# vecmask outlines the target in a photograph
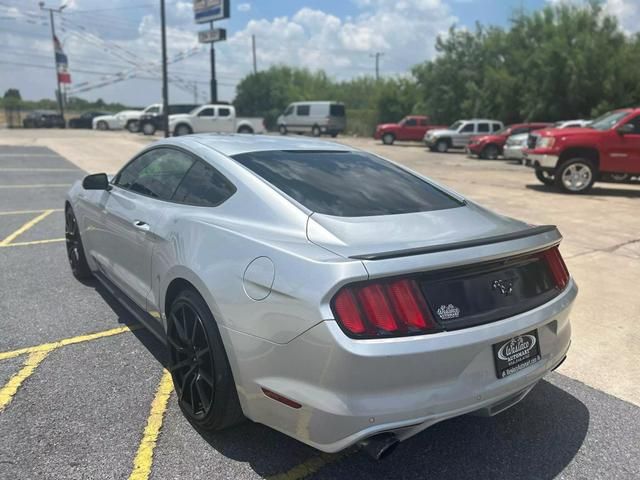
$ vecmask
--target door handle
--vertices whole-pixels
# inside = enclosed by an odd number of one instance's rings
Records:
[[[146,231],[145,232],[150,230],[150,225],[145,222],[140,220],[136,220],[133,222],[133,226],[139,230],[144,231]]]

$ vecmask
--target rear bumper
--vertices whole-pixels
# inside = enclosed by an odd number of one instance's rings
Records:
[[[232,343],[234,352],[232,364],[244,413],[253,420],[270,426],[316,448],[328,452],[339,451],[363,439],[381,432],[393,432],[403,440],[440,421],[471,412],[492,415],[520,401],[542,377],[561,363],[569,347],[571,334],[569,313],[578,290],[572,279],[566,289],[556,298],[528,312],[503,320],[466,329],[416,337],[373,340],[354,340],[346,337],[334,321],[323,321],[286,345],[278,345],[225,329],[225,340]],[[503,379],[496,377],[492,344],[534,329],[538,330],[542,358],[538,363]],[[292,409],[265,396],[260,388],[270,389],[303,405],[300,409]]]
[[[557,155],[547,154],[540,154],[525,152],[524,155],[525,156],[524,163],[525,165],[533,168],[554,169],[558,162],[559,157]]]

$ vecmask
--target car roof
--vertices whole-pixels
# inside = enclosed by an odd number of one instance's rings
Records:
[[[325,151],[353,151],[358,150],[351,147],[334,142],[301,137],[286,137],[266,135],[224,134],[196,134],[179,137],[174,137],[157,143],[161,143],[188,146],[194,142],[203,145],[228,156],[244,153],[262,151],[294,150]]]

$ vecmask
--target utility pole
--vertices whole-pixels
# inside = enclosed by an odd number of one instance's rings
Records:
[[[377,82],[379,79],[379,58],[385,54],[381,52],[377,52],[374,54],[370,54],[370,57],[375,58],[375,76]]]
[[[163,109],[163,125],[165,133],[165,138],[169,136],[169,112],[168,89],[167,57],[166,46],[166,29],[165,6],[165,0],[160,0],[161,14],[161,33],[162,55],[162,87]]]
[[[41,1],[39,4],[41,10],[49,12],[52,38],[52,43],[54,46],[54,72],[55,70],[57,88],[56,93],[60,114],[64,122],[64,101],[62,93],[60,79],[58,73],[58,64],[56,54],[56,47],[55,49],[56,40],[54,19],[53,12],[61,13],[64,8],[66,8],[66,3],[57,8],[45,8],[45,2]]]
[[[211,74],[210,95],[211,99],[211,103],[215,104],[218,100],[217,93],[217,86],[215,66],[215,50],[213,41],[210,45],[210,52]],[[210,27],[213,31],[213,21],[210,21]]]
[[[253,73],[256,74],[257,72],[257,66],[256,51],[256,47],[255,36],[253,33],[252,38],[252,43],[253,63]]]

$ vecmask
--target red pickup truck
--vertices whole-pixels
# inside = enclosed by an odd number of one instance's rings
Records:
[[[471,155],[476,155],[482,159],[494,159],[503,154],[503,150],[508,137],[537,130],[553,125],[549,123],[523,123],[510,125],[492,134],[481,135],[472,137],[466,148],[467,152]]]
[[[387,145],[392,145],[396,140],[417,141],[422,141],[426,132],[433,129],[437,129],[446,128],[446,126],[440,125],[432,125],[428,116],[413,115],[404,117],[399,123],[379,124],[376,128],[374,136],[376,140],[382,139],[383,143]]]
[[[591,122],[586,128],[579,128],[539,130],[529,136],[528,149],[524,151],[526,165],[534,168],[538,179],[545,184],[554,185],[562,191],[573,193],[583,193],[588,191],[596,181],[621,181],[640,174],[640,108],[629,108],[612,111]]]

